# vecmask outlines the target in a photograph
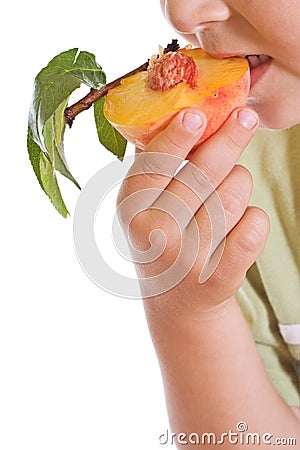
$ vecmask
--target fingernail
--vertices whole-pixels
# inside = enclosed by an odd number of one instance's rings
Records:
[[[202,126],[203,122],[200,116],[194,113],[188,112],[187,111],[184,115],[183,120],[182,122],[184,127],[187,131],[191,131],[194,132],[198,130]]]
[[[249,110],[240,110],[238,113],[238,118],[240,122],[245,128],[250,130],[254,129],[258,122],[258,119],[256,115]]]

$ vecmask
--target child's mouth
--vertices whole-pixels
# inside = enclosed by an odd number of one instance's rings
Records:
[[[264,74],[267,70],[272,60],[271,56],[265,55],[248,55],[244,58],[246,58],[249,64],[250,71],[251,75],[251,87],[258,82],[258,81]]]
[[[270,56],[266,55],[247,55],[246,58],[248,61],[250,69],[251,70],[255,68],[269,60],[272,59]]]

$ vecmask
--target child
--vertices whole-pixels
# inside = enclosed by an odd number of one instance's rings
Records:
[[[136,264],[148,322],[161,367],[171,428],[174,433],[214,433],[220,436],[243,420],[249,432],[261,434],[270,433],[274,440],[260,442],[259,448],[278,443],[275,438],[294,438],[300,443],[299,389],[300,345],[299,222],[300,181],[298,176],[300,165],[300,62],[299,54],[300,30],[300,2],[296,0],[274,0],[270,2],[259,0],[161,0],[164,13],[175,29],[190,42],[217,57],[247,56],[251,71],[251,91],[247,107],[235,110],[218,132],[189,155],[207,125],[205,115],[194,108],[180,112],[165,130],[155,137],[135,162],[130,173],[147,171],[150,166],[157,174],[142,174],[124,179],[119,196],[120,217],[126,227],[126,213],[122,212],[121,202],[126,199],[126,209],[131,194],[140,193],[141,211],[130,224],[130,240],[138,250],[148,250],[151,242],[153,249],[161,247],[161,234],[151,232],[157,228],[164,232],[167,244],[161,256],[146,264]],[[188,205],[198,226],[200,242],[188,242],[192,232],[190,223],[186,220],[183,232],[191,249],[198,248],[195,264],[182,280],[175,280],[172,289],[161,288],[155,296],[149,295],[144,278],[154,277],[170,266],[180,251],[180,233],[167,212],[171,193]],[[196,172],[188,172],[190,162],[214,186],[225,215],[226,230],[217,242],[224,245],[220,260],[206,281],[199,283],[199,275],[204,267],[209,250],[214,214],[210,195],[202,202],[192,190],[171,176],[167,162],[170,154],[183,160],[188,158],[189,163],[179,169],[182,177],[194,174],[193,188],[202,193],[206,188]],[[149,188],[155,188],[159,194],[149,199]],[[184,448],[194,448],[191,443],[185,442]],[[249,206],[250,198],[257,206]],[[221,448],[230,448],[228,441]]]

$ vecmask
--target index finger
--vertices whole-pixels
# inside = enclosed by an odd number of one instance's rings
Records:
[[[147,199],[148,206],[153,203],[161,191],[165,189],[176,171],[198,141],[204,132],[207,122],[204,113],[195,108],[190,108],[179,112],[166,128],[154,137],[142,153],[138,154],[135,161],[128,172],[122,184],[118,198],[118,205],[128,196],[138,191],[154,188],[157,191]]]
[[[255,112],[249,109],[239,108],[233,112],[219,131],[188,155],[189,162],[179,171],[174,178],[168,185],[165,190],[181,198],[194,214],[212,193],[223,181],[231,172],[239,159],[242,153],[252,138],[258,126],[259,120]],[[159,205],[163,205],[164,199],[164,193],[159,199]],[[155,206],[159,206],[156,202]]]

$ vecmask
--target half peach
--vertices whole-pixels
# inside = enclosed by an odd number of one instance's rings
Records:
[[[217,131],[235,108],[245,105],[249,94],[250,84],[250,73],[247,59],[240,57],[220,58],[214,58],[199,48],[190,49],[186,48],[177,51],[182,57],[175,56],[177,66],[170,71],[166,64],[171,64],[165,54],[156,60],[147,71],[140,72],[122,80],[121,84],[108,92],[104,106],[104,113],[107,119],[127,140],[143,150],[150,141],[160,130],[164,129],[175,115],[184,108],[193,106],[204,112],[207,118],[207,127],[197,145],[204,141]],[[192,67],[179,61],[186,59],[190,62],[192,58]]]

